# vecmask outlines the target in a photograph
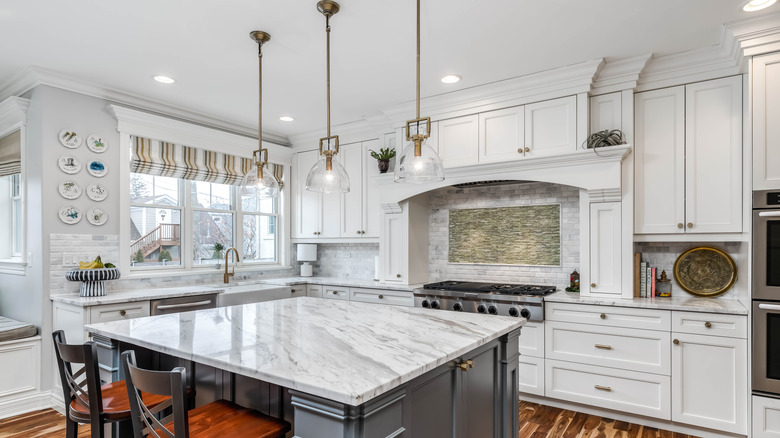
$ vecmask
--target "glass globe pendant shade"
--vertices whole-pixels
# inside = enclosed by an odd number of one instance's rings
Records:
[[[271,198],[278,197],[280,192],[280,188],[277,180],[271,172],[258,172],[257,166],[254,169],[245,175],[242,184],[242,190],[244,194],[257,196],[259,198]],[[262,173],[262,177],[257,174]]]
[[[405,146],[401,154],[396,157],[396,163],[394,173],[394,182],[418,184],[432,182],[436,182],[444,180],[444,169],[440,158],[436,152],[427,144],[427,141],[422,141],[418,152],[414,140]]]
[[[306,190],[324,193],[348,193],[350,190],[350,182],[346,171],[343,166],[336,161],[329,159],[325,156],[321,156],[317,162],[311,169],[308,174],[306,181]]]

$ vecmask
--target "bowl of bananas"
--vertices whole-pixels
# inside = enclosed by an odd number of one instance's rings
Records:
[[[90,262],[80,262],[80,267],[77,269],[72,269],[67,272],[66,279],[70,281],[81,281],[80,297],[96,297],[106,295],[104,281],[109,280],[114,280],[120,278],[120,270],[110,263],[103,263],[99,255],[96,259]]]

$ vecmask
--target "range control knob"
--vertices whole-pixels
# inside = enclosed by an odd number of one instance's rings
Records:
[[[518,308],[512,307],[508,310],[510,316],[517,317],[519,314]]]
[[[424,300],[421,302],[421,306],[424,308],[429,308],[430,306],[430,302],[428,300]]]
[[[453,310],[456,311],[462,311],[462,304],[460,303],[455,303],[453,306]]]
[[[524,308],[522,310],[521,308],[520,314],[522,317],[527,319],[531,316],[531,312],[528,309]]]
[[[477,308],[478,312],[483,314],[487,312],[487,307],[483,304],[479,304]]]
[[[490,307],[489,305],[488,312],[489,314],[496,315],[498,312],[498,310],[496,306],[492,305]]]
[[[432,309],[438,309],[440,308],[440,304],[438,300],[435,300],[431,302],[430,305]]]

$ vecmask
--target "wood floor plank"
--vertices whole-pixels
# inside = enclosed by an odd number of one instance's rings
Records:
[[[586,420],[589,416],[586,414],[577,412],[561,437],[562,438],[576,438],[580,436],[584,425]]]

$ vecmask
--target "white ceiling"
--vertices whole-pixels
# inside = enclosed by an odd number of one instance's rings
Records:
[[[99,0],[4,0],[0,5],[0,86],[30,65],[59,72],[96,85],[119,90],[255,129],[257,125],[257,45],[247,36],[251,30],[264,30],[273,36],[264,49],[264,131],[286,136],[325,128],[325,48],[324,17],[316,11],[316,0],[136,0],[119,2]],[[751,15],[742,11],[738,0],[482,0],[422,0],[422,95],[430,96],[602,57],[610,60],[652,53],[667,54],[719,44],[723,23],[777,11],[779,5]],[[342,0],[342,11],[332,19],[332,98],[334,126],[379,114],[382,109],[409,102],[409,118],[413,117],[414,79],[414,1]],[[439,78],[448,72],[463,75],[463,81],[453,86],[440,83]],[[154,74],[170,75],[178,81],[169,87],[150,80]],[[277,120],[283,114],[297,118],[292,124]]]

